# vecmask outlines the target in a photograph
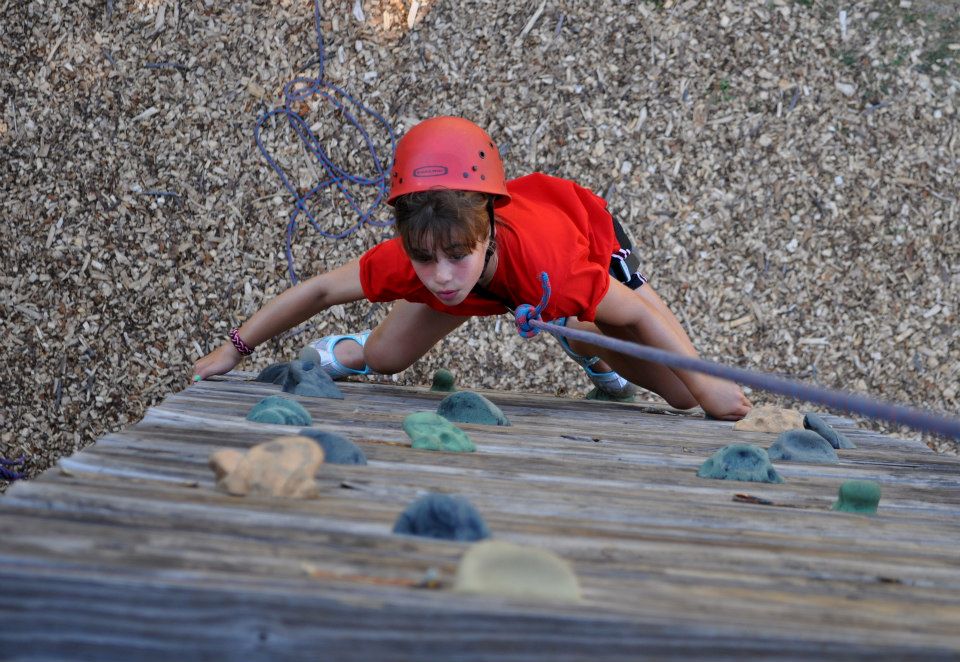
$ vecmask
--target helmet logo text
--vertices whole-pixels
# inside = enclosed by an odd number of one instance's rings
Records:
[[[448,174],[448,168],[445,166],[439,166],[435,165],[433,166],[423,166],[416,168],[413,172],[413,176],[422,178],[442,176]]]

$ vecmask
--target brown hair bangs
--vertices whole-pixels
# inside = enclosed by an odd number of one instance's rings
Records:
[[[447,253],[466,250],[471,251],[488,238],[490,225],[487,209],[487,195],[481,193],[442,188],[412,193],[402,196],[394,202],[397,231],[408,255],[428,253],[432,254],[437,248]]]

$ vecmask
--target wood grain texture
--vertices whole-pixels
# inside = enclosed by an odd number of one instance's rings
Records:
[[[457,454],[412,450],[399,424],[410,411],[434,410],[442,395],[410,387],[344,383],[344,401],[297,397],[315,419],[314,427],[347,435],[368,455],[368,466],[323,465],[317,475],[321,495],[312,501],[228,496],[215,490],[207,459],[218,448],[244,449],[296,429],[245,421],[248,409],[278,388],[234,376],[196,384],[153,407],[138,425],[108,436],[34,480],[14,485],[0,500],[0,644],[4,659],[42,659],[66,656],[95,659],[208,659],[216,656],[291,659],[314,646],[334,659],[629,659],[637,657],[806,657],[859,658],[871,655],[952,659],[960,654],[960,462],[900,440],[855,428],[847,418],[826,417],[859,446],[840,453],[839,465],[777,464],[786,482],[778,485],[700,480],[695,470],[713,451],[735,440],[769,446],[775,434],[733,432],[732,425],[643,403],[631,405],[487,392],[513,423],[510,427],[463,426],[478,445],[477,453]],[[574,564],[585,598],[577,605],[547,605],[455,594],[449,588],[465,544],[391,535],[392,524],[406,503],[429,491],[464,495],[479,509],[497,538],[551,549]],[[863,517],[830,511],[840,484],[849,479],[879,481],[883,491],[879,516]],[[416,588],[429,568],[441,572],[440,589]],[[734,502],[734,493],[748,493],[774,502],[773,507]]]

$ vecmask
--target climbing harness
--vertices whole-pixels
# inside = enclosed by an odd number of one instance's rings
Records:
[[[387,195],[387,174],[392,166],[392,155],[396,148],[396,138],[391,125],[378,113],[360,102],[343,89],[334,84],[324,80],[325,54],[320,15],[320,0],[314,0],[314,13],[318,52],[318,73],[316,77],[297,76],[283,87],[283,106],[263,113],[256,122],[254,136],[257,145],[269,165],[277,174],[282,184],[294,199],[294,206],[287,225],[285,249],[290,279],[295,285],[298,281],[292,254],[292,241],[297,229],[298,218],[302,212],[317,232],[327,238],[342,239],[356,232],[366,224],[381,227],[390,225],[392,221],[376,221],[371,218]],[[367,177],[349,173],[333,162],[325,150],[318,137],[296,108],[317,94],[335,107],[341,116],[361,134],[373,164],[375,176]],[[325,176],[321,181],[304,193],[300,192],[263,144],[261,133],[264,125],[275,116],[284,116],[302,142],[307,153],[314,158],[324,170]],[[346,229],[338,232],[325,231],[307,206],[308,202],[323,190],[335,185],[358,217],[357,223]],[[382,159],[370,136],[357,119],[362,112],[380,124],[390,137],[391,159]],[[358,202],[350,187],[369,187],[376,188],[376,197],[365,210]]]
[[[590,332],[546,323],[540,319],[540,314],[547,303],[551,291],[546,271],[539,274],[544,294],[536,308],[526,303],[517,307],[515,317],[518,333],[528,339],[543,330],[558,336],[563,336],[645,360],[652,361],[676,369],[692,371],[710,375],[759,389],[841,410],[960,440],[960,419],[940,415],[931,412],[841,391],[801,383],[797,381],[750,370],[728,366]]]

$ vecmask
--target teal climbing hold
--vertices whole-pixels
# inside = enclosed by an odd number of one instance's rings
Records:
[[[281,396],[269,396],[254,405],[248,413],[245,419],[256,422],[274,424],[303,426],[312,424],[312,419],[309,413],[297,402]]]
[[[764,449],[748,444],[731,444],[719,450],[702,464],[697,474],[700,478],[775,483],[785,482],[771,464],[767,453]]]
[[[768,450],[769,460],[827,464],[835,464],[840,462],[836,452],[829,442],[820,435],[810,430],[789,430],[780,434]]]
[[[449,370],[443,369],[438,369],[434,374],[432,384],[430,390],[436,392],[456,392],[455,381],[454,375]]]
[[[873,481],[846,481],[840,486],[838,499],[833,505],[832,510],[861,514],[876,514],[881,494],[880,485]]]
[[[803,425],[806,429],[814,431],[828,441],[833,448],[838,449],[853,449],[857,446],[845,436],[838,432],[818,415],[813,413],[807,413],[804,417]]]
[[[509,421],[500,409],[492,402],[483,396],[469,391],[462,391],[448,396],[441,401],[437,410],[437,414],[452,422],[504,426],[510,426]]]
[[[416,449],[429,450],[438,450],[454,452],[474,452],[476,447],[468,435],[445,418],[432,412],[418,412],[408,415],[403,422],[403,429],[412,440],[412,447]]]

